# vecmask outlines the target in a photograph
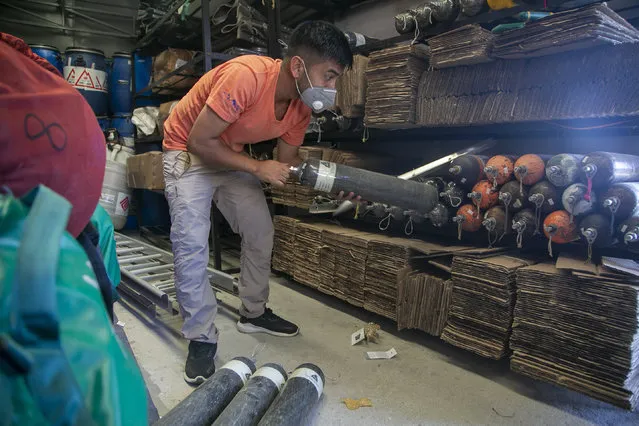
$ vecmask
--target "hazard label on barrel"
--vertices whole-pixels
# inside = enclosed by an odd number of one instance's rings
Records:
[[[90,68],[71,66],[64,66],[64,77],[66,81],[79,90],[96,91],[107,93],[107,76],[106,72]]]

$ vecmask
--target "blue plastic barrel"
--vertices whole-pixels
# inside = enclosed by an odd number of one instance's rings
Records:
[[[129,53],[119,52],[115,52],[113,57],[109,83],[110,93],[110,106],[112,114],[130,114],[133,108],[132,83],[132,68],[131,61],[132,57]]]
[[[111,121],[109,117],[107,116],[98,116],[97,119],[98,122],[102,131],[104,132],[109,128],[111,127]]]
[[[135,125],[131,122],[132,114],[118,114],[111,117],[111,126],[116,129],[117,129],[120,136],[124,137],[131,138],[135,137]]]
[[[46,60],[50,63],[63,75],[63,61],[62,56],[59,50],[52,46],[47,45],[31,44],[30,47],[33,52]]]
[[[66,56],[66,62],[64,68],[64,78],[82,94],[92,108],[97,117],[108,114],[108,85],[107,72],[105,57],[103,52],[95,49],[75,48],[67,48],[65,52]]]
[[[134,52],[133,56],[134,60],[134,69],[135,89],[137,92],[135,100],[135,107],[150,106],[157,106],[161,104],[158,100],[151,98],[152,94],[151,90],[146,91],[143,93],[138,93],[142,90],[150,85],[152,77],[153,57],[149,56],[143,56],[138,52]]]

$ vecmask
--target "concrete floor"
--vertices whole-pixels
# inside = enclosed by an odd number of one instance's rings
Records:
[[[264,335],[245,335],[236,331],[238,299],[220,293],[221,304],[217,323],[221,337],[216,363],[218,367],[235,356],[255,356],[258,367],[267,362],[278,362],[289,372],[303,362],[314,362],[322,368],[327,378],[324,395],[310,422],[316,425],[439,425],[443,424],[536,425],[579,425],[583,424],[624,425],[639,424],[639,413],[631,413],[556,386],[528,379],[510,372],[507,361],[494,362],[453,347],[434,337],[415,331],[397,332],[394,323],[282,278],[274,276],[271,287],[271,306],[275,312],[299,325],[302,333],[295,338],[280,338]],[[182,376],[188,345],[179,332],[181,317],[163,313],[153,319],[125,301],[116,304],[116,313],[125,330],[160,415],[164,414],[194,390],[184,382]],[[382,324],[381,341],[377,344],[350,346],[350,335],[370,321]],[[399,353],[393,360],[368,361],[364,355],[367,350],[386,350],[394,347]],[[374,407],[350,411],[341,402],[341,398],[371,398]]]

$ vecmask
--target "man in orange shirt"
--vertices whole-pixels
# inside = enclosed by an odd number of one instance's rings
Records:
[[[222,64],[206,74],[174,108],[164,126],[164,177],[172,222],[171,237],[175,261],[175,282],[184,322],[182,333],[190,341],[185,370],[185,381],[195,384],[201,383],[213,374],[218,335],[214,322],[217,309],[216,298],[209,284],[206,268],[209,258],[210,207],[213,200],[231,226],[242,238],[241,268],[239,291],[242,303],[237,330],[246,333],[263,332],[279,336],[295,336],[298,332],[298,327],[274,314],[266,305],[268,299],[270,267],[274,231],[269,210],[259,180],[278,186],[283,186],[289,176],[290,167],[301,163],[298,152],[310,120],[311,110],[320,112],[334,104],[336,79],[352,64],[352,53],[344,34],[332,24],[316,21],[302,24],[292,33],[288,54],[284,61],[258,56],[242,56]],[[278,161],[257,161],[243,154],[244,145],[260,142],[278,137]]]

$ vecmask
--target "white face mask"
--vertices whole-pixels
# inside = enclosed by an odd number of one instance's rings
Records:
[[[314,87],[308,74],[304,61],[302,61],[304,68],[310,87],[301,92],[298,83],[295,79],[297,90],[303,103],[312,109],[316,113],[321,113],[335,104],[337,90],[320,87]]]

